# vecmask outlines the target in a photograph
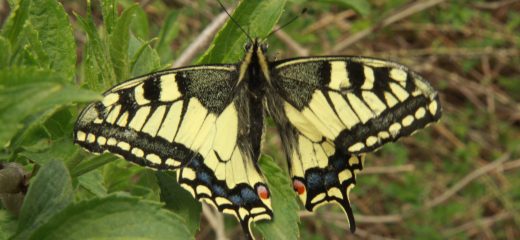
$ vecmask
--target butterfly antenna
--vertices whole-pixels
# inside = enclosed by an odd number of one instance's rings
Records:
[[[220,0],[217,0],[217,1],[221,7],[229,17],[232,21],[248,38],[252,43],[253,39],[251,37],[242,27],[231,15],[224,6]]]
[[[289,25],[299,18],[300,16],[304,15],[307,11],[309,9],[305,8],[304,8],[299,15],[298,15],[294,17],[290,20],[281,26],[276,29],[272,31],[267,35],[266,39],[268,38],[275,33],[280,30]]]

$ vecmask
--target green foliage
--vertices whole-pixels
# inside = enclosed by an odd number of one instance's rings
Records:
[[[9,143],[16,135],[23,136],[22,134],[36,125],[40,125],[44,120],[53,114],[58,110],[75,102],[88,102],[98,99],[97,95],[92,92],[78,88],[64,82],[66,81],[49,69],[40,69],[33,67],[14,66],[10,68],[0,69],[0,120],[2,123],[0,131],[0,144],[4,146]]]
[[[286,2],[285,0],[267,0],[263,1],[242,1],[237,7],[232,16],[242,28],[246,30],[248,35],[253,38],[257,37],[261,39],[268,35],[281,16]],[[215,37],[208,50],[198,61],[199,64],[208,63],[233,63],[239,61],[241,56],[243,55],[243,51],[238,50],[242,49],[248,39],[247,37],[236,24],[228,20],[224,26]]]
[[[41,227],[36,230],[30,239],[82,239],[109,238],[132,239],[170,239],[174,236],[180,239],[194,239],[191,235],[180,217],[161,208],[161,205],[154,202],[147,201],[121,194],[115,194],[102,198],[96,198],[71,205],[52,218]]]
[[[70,175],[62,162],[57,160],[53,160],[43,166],[40,171],[31,183],[29,190],[24,200],[19,219],[16,238],[25,239],[33,233],[37,229],[47,222],[55,215],[60,212],[72,202],[73,198],[73,193]]]
[[[190,231],[193,235],[199,230],[201,209],[201,205],[198,201],[193,201],[193,196],[182,188],[176,181],[176,172],[157,172],[156,174],[157,180],[161,190],[161,201],[165,202],[165,207],[179,214],[186,223]]]
[[[276,164],[272,158],[264,155],[259,162],[260,167],[266,176],[271,195],[273,210],[276,216],[274,217],[273,221],[267,222],[260,222],[256,224],[256,228],[260,231],[265,239],[299,239],[300,235],[298,226],[299,222],[298,212],[299,208],[295,194],[293,193],[292,184],[288,175]]]

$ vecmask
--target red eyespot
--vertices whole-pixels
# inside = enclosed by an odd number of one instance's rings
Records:
[[[265,200],[269,198],[270,196],[270,194],[268,190],[265,186],[261,185],[260,185],[258,186],[257,187],[257,193],[259,197]]]
[[[293,187],[296,192],[300,195],[304,193],[305,191],[305,186],[303,182],[299,180],[295,179],[294,181],[293,179]]]

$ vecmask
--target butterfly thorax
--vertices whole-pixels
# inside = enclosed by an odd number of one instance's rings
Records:
[[[242,129],[248,129],[247,134],[248,142],[251,142],[252,157],[255,162],[258,159],[260,151],[260,144],[263,133],[264,123],[264,98],[268,84],[269,73],[267,70],[267,62],[264,54],[267,49],[266,45],[261,43],[257,38],[253,41],[248,43],[245,47],[246,53],[242,62],[240,65],[240,78],[237,83],[243,84],[245,93],[241,98],[237,104],[240,105],[244,104],[242,109],[247,112],[240,113],[245,121],[247,121],[246,125],[248,125]]]

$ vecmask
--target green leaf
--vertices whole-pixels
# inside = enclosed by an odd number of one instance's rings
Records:
[[[244,29],[248,29],[251,37],[255,37],[264,38],[269,34],[279,19],[283,12],[286,0],[266,0],[262,1],[241,1],[239,5],[234,12],[232,16]],[[216,36],[210,46],[208,51],[198,60],[198,64],[219,63],[234,63],[239,60],[244,55],[243,48],[247,40],[247,36],[229,19]]]
[[[32,0],[31,6],[30,6],[28,19],[34,27],[38,33],[38,37],[41,42],[50,62],[49,67],[62,76],[69,82],[73,82],[74,80],[76,57],[76,47],[74,38],[68,16],[63,7],[57,0]]]
[[[46,117],[55,112],[57,108],[69,105],[76,102],[88,102],[99,99],[99,95],[90,91],[77,88],[79,87],[64,84],[62,79],[51,71],[25,67],[12,67],[14,68],[0,70],[0,123],[0,146],[5,146],[14,135],[21,129],[28,126],[32,123]],[[29,122],[22,122],[30,116]]]
[[[16,6],[12,10],[10,15],[6,21],[2,30],[2,35],[6,37],[10,42],[13,47],[16,43],[16,40],[20,34],[26,21],[29,14],[29,7],[31,3],[31,0],[20,0]]]
[[[59,212],[71,203],[73,199],[73,193],[70,175],[63,162],[54,160],[45,165],[43,165],[39,172],[31,183],[22,207],[18,224],[17,233],[17,238],[24,239],[37,228],[49,221],[50,218]]]
[[[89,158],[82,160],[78,165],[74,166],[71,170],[71,174],[73,177],[77,177],[87,173],[98,168],[105,165],[118,159],[117,157],[110,154],[104,154],[102,155],[96,156],[92,156]]]
[[[100,170],[95,170],[78,177],[78,181],[79,185],[94,195],[98,197],[102,197],[107,195],[107,190],[105,186],[104,185],[104,179],[102,174]]]
[[[0,209],[0,240],[4,240],[10,239],[10,238],[15,232],[17,222],[15,218],[15,217],[8,213],[6,209]]]
[[[31,23],[30,21],[27,21],[18,39],[18,45],[23,48],[23,54],[14,59],[12,63],[14,65],[32,65],[37,66],[48,69],[50,65],[49,58],[39,38],[39,33]]]
[[[130,25],[138,9],[138,5],[134,5],[129,8],[127,8],[117,20],[115,27],[110,35],[110,55],[114,69],[115,74],[117,78],[117,82],[119,82],[128,79],[129,69],[129,60],[128,53],[130,33]]]
[[[260,167],[263,173],[265,174],[272,198],[272,202],[273,212],[275,216],[272,221],[267,221],[255,223],[256,228],[260,231],[265,239],[299,239],[299,218],[298,214],[299,208],[290,179],[278,165],[274,161],[270,156],[263,155],[259,162]]]
[[[84,73],[84,81],[89,87],[91,89],[101,92],[116,84],[116,78],[109,53],[108,44],[101,39],[96,29],[96,27],[91,16],[90,15],[85,19],[80,16],[76,15],[80,27],[84,30],[87,35],[88,41],[85,46]]]
[[[0,37],[0,49],[2,49],[2,51],[0,51],[0,69],[9,66],[9,64],[11,56],[11,45],[9,41],[5,38],[1,36]]]
[[[19,153],[20,156],[23,156],[40,165],[45,164],[51,160],[59,160],[65,162],[69,162],[70,158],[75,156],[79,149],[73,145],[71,136],[66,136],[69,138],[65,138],[55,141],[40,141],[40,145],[46,144],[46,149],[43,151],[32,151],[29,149],[25,148],[23,152]]]
[[[148,14],[140,7],[138,7],[135,12],[135,16],[132,20],[130,27],[131,31],[137,39],[145,40],[149,38],[149,31]]]
[[[370,14],[371,10],[370,2],[365,0],[321,0],[320,3],[329,4],[337,4],[343,7],[347,8],[351,8],[355,11],[364,16]]]
[[[97,198],[72,205],[54,217],[46,224],[33,233],[30,239],[37,239],[41,240],[50,239],[165,239],[194,239],[180,217],[165,209],[161,209],[161,205],[153,202],[140,200],[137,198],[121,195],[111,195],[104,198]]]
[[[176,172],[165,172],[161,171],[156,173],[157,180],[159,184],[161,191],[161,201],[166,202],[166,207],[176,213],[180,216],[185,220],[187,226],[192,234],[195,234],[199,229],[200,225],[201,205],[198,201],[194,199],[192,195],[184,189],[177,183],[176,176]]]
[[[134,57],[132,57],[131,66],[131,71],[132,77],[139,76],[146,74],[158,69],[160,66],[160,58],[156,50],[150,47],[150,42],[144,42],[140,40],[133,36],[131,36],[130,41],[129,55]]]
[[[103,20],[103,21],[108,33],[111,33],[116,21],[117,14],[116,12],[117,0],[100,0],[102,10]]]
[[[161,60],[161,64],[165,64],[171,60],[173,55],[170,46],[171,43],[178,35],[181,24],[178,18],[180,12],[176,11],[171,11],[165,19],[158,38],[159,38],[157,43],[155,47],[156,50],[159,54]]]

